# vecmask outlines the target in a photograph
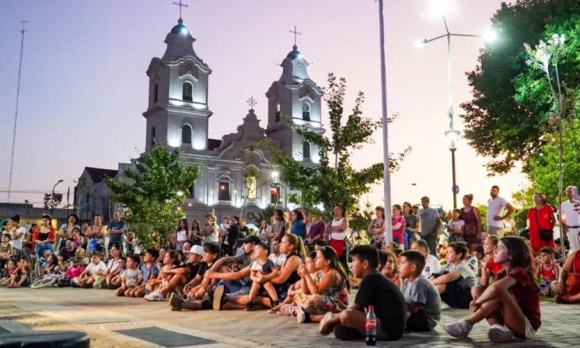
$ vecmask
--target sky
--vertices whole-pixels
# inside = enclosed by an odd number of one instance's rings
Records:
[[[152,58],[162,56],[165,50],[164,38],[179,18],[179,9],[169,0],[102,0],[98,1],[32,0],[2,0],[0,4],[0,140],[0,202],[7,199],[20,44],[20,20],[28,20],[25,42],[12,186],[12,202],[42,203],[42,193],[49,192],[58,180],[63,179],[55,191],[66,193],[68,186],[72,189],[85,166],[116,169],[119,162],[127,162],[143,151],[145,144],[145,120],[142,115],[148,104],[148,78],[145,73]],[[346,108],[351,108],[358,91],[365,92],[364,116],[379,120],[381,116],[378,3],[372,0],[184,0],[190,7],[183,9],[183,20],[195,38],[194,50],[213,70],[209,84],[209,107],[214,113],[210,120],[209,137],[218,138],[235,130],[247,113],[249,97],[257,99],[256,113],[266,128],[267,101],[265,94],[272,82],[280,77],[282,60],[292,48],[294,37],[289,31],[296,25],[302,34],[298,39],[298,48],[310,63],[309,75],[319,86],[325,87],[328,72],[347,79]],[[401,170],[391,175],[392,203],[417,202],[425,195],[448,209],[452,207],[451,156],[443,135],[447,128],[448,89],[446,40],[439,40],[419,49],[413,43],[420,39],[435,37],[444,33],[443,21],[432,10],[441,8],[441,1],[454,4],[447,18],[452,33],[481,34],[490,29],[490,18],[500,8],[501,0],[385,0],[386,46],[388,114],[399,113],[399,118],[389,126],[389,147],[394,153],[412,145],[412,153],[403,161]],[[488,177],[484,167],[489,159],[480,157],[462,139],[456,153],[457,183],[460,188],[459,205],[463,194],[473,193],[477,202],[487,202],[491,185],[499,185],[505,198],[521,188],[523,177],[519,168],[504,176]],[[456,129],[463,130],[459,104],[472,98],[465,74],[473,69],[484,43],[478,38],[452,38],[452,79]],[[382,136],[379,130],[374,136],[374,142],[353,156],[354,167],[359,168],[382,161]],[[376,185],[370,194],[361,199],[382,204],[382,185]]]

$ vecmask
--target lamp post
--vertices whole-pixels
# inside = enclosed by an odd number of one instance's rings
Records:
[[[456,151],[460,133],[458,130],[450,129],[444,133],[448,143],[448,147],[451,152],[452,162],[452,180],[453,202],[453,208],[456,209],[457,207],[457,195],[459,192],[459,188],[456,182],[456,170],[455,155],[455,151]]]
[[[51,210],[51,216],[54,212],[54,208],[55,208],[54,204],[55,198],[55,189],[57,186],[59,184],[63,182],[63,179],[59,179],[56,184],[53,186],[51,196],[51,207],[50,212]]]
[[[449,148],[451,152],[452,162],[453,188],[452,186],[453,198],[453,205],[454,209],[457,208],[457,195],[459,192],[459,188],[456,184],[455,165],[455,151],[457,148],[457,143],[459,136],[459,131],[455,130],[454,125],[453,94],[452,66],[451,45],[451,37],[462,37],[481,38],[487,42],[492,42],[497,39],[497,35],[492,30],[482,35],[472,34],[465,34],[451,33],[445,17],[443,15],[443,21],[445,29],[445,33],[436,37],[429,39],[425,39],[417,42],[415,46],[420,47],[437,40],[445,38],[447,42],[447,57],[448,79],[448,100],[449,104],[448,109],[449,130],[445,132],[445,136],[447,139]]]

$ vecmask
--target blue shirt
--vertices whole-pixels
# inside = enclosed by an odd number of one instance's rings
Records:
[[[126,222],[122,220],[118,220],[120,221],[111,221],[109,225],[109,231],[116,230],[122,230],[126,231]],[[109,236],[109,243],[112,244],[116,244],[121,245],[123,241],[123,233],[119,234],[113,234]]]
[[[301,237],[303,239],[305,238],[306,230],[306,226],[304,222],[304,220],[297,220],[292,222],[291,230],[291,234]]]
[[[146,264],[142,264],[141,269],[143,277],[143,285],[147,280],[152,279],[153,276],[157,276],[159,274],[159,270],[156,264],[152,264],[152,266],[148,267],[147,268]]]

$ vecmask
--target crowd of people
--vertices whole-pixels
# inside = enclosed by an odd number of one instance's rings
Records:
[[[341,340],[365,339],[365,309],[373,305],[377,320],[377,340],[398,340],[408,331],[433,331],[440,321],[442,306],[469,310],[467,319],[443,325],[444,330],[453,337],[467,337],[475,324],[485,319],[489,324],[488,338],[495,342],[532,338],[541,325],[540,297],[555,296],[558,303],[580,303],[580,259],[577,255],[580,210],[576,188],[567,189],[568,200],[560,207],[565,214],[562,224],[570,250],[562,249],[554,240],[555,215],[542,194],[534,195],[535,206],[528,212],[529,232],[526,239],[502,230],[503,221],[509,220],[514,208],[499,195],[499,188],[495,186],[491,189],[487,212],[487,230],[483,231],[480,211],[472,205],[472,195],[463,196],[463,208],[454,210],[449,221],[443,223],[440,213],[431,207],[428,196],[422,198],[420,208],[407,203],[392,206],[392,242],[385,238],[385,209],[376,207],[376,215],[366,231],[350,232],[344,210],[340,205],[334,207],[332,220],[326,221],[304,209],[287,212],[277,209],[269,224],[262,220],[257,230],[250,230],[244,218],[226,217],[218,225],[214,210],[209,210],[203,228],[197,220],[190,227],[186,219],[181,220],[167,238],[166,245],[141,251],[138,240],[117,212],[107,226],[101,216],[95,216],[91,225],[79,226],[79,220],[74,214],[57,230],[50,224],[51,216],[44,216],[41,225],[33,228],[27,236],[16,215],[4,226],[0,246],[1,286],[16,288],[31,285],[34,269],[39,279],[54,279],[53,285],[64,287],[110,289],[118,296],[141,297],[150,302],[167,302],[171,310],[265,310],[269,313],[293,317],[300,323],[318,323],[320,334],[333,334]],[[350,298],[353,287],[358,289],[353,302]]]

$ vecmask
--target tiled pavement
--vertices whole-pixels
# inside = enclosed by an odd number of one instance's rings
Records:
[[[198,345],[194,347],[286,347],[290,348],[333,347],[363,347],[365,342],[340,342],[331,336],[325,337],[318,334],[316,325],[301,325],[291,318],[268,314],[264,311],[252,312],[234,311],[228,312],[196,311],[170,312],[166,303],[149,303],[142,299],[116,298],[110,290],[66,289],[0,289],[0,327],[10,330],[31,328],[36,331],[55,330],[81,330],[87,332],[92,340],[92,347],[158,347],[156,345],[135,339],[116,332],[124,330],[152,327],[156,327],[214,341],[216,344]],[[542,303],[542,327],[533,341],[510,343],[514,347],[567,347],[580,346],[580,305],[557,305],[550,303]],[[439,326],[434,334],[409,334],[399,341],[390,343],[391,346],[406,347],[482,347],[493,346],[486,340],[486,324],[480,324],[474,328],[469,339],[461,340],[450,339]],[[446,323],[465,316],[467,311],[455,310],[443,310],[442,323]],[[390,346],[385,342],[379,342],[377,346]]]

